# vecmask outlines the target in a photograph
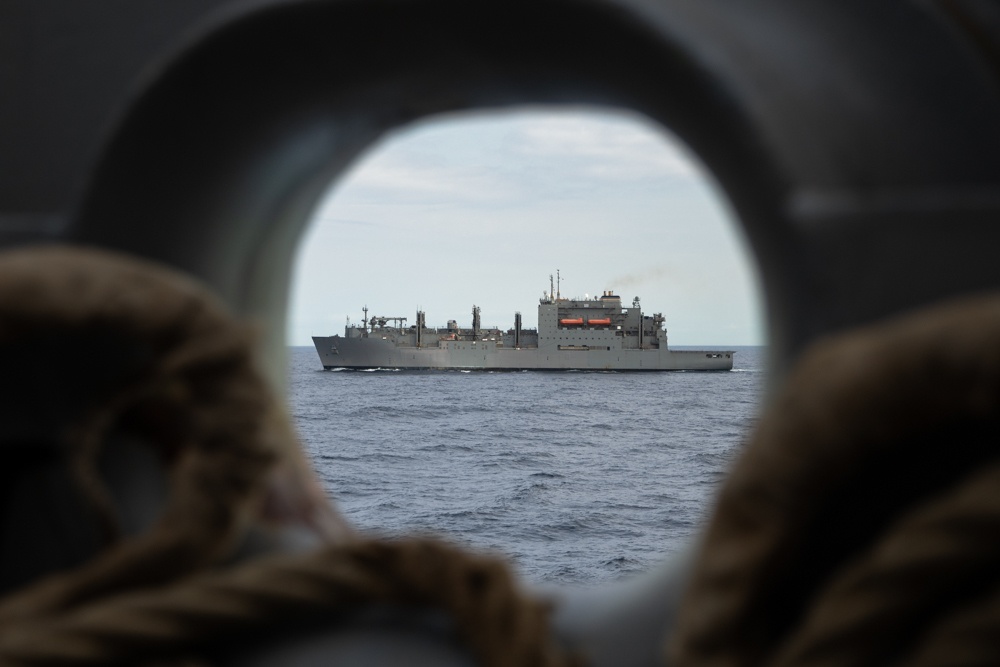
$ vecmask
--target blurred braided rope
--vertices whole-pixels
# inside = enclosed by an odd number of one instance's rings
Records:
[[[1000,297],[984,296],[952,303],[825,340],[806,353],[770,405],[721,491],[669,644],[670,664],[682,666],[961,665],[1000,665],[1000,448]]]
[[[470,554],[429,538],[386,542],[359,539],[328,503],[300,448],[283,409],[255,368],[250,335],[198,284],[165,268],[101,250],[48,246],[0,254],[0,346],[14,351],[40,337],[71,341],[85,355],[88,340],[109,357],[101,371],[78,387],[74,398],[31,436],[53,439],[76,473],[75,478],[107,540],[106,548],[78,569],[45,577],[0,600],[0,665],[145,663],[196,664],[205,647],[250,629],[268,629],[312,614],[346,610],[373,602],[434,607],[451,613],[458,635],[486,665],[567,665],[572,661],[553,645],[547,629],[548,606],[522,592],[502,560]],[[144,534],[131,540],[120,537],[113,501],[96,468],[96,458],[107,438],[122,431],[151,443],[169,473],[170,497],[158,521]],[[249,531],[291,525],[310,532],[321,547],[311,552],[263,557],[238,565],[225,565]],[[32,383],[30,365],[21,377],[7,376],[9,395]]]

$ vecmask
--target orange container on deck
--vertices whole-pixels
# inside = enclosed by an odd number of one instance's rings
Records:
[[[568,318],[560,319],[559,321],[561,326],[583,325],[584,321],[582,317],[578,318]]]
[[[594,326],[606,326],[611,324],[610,318],[593,318],[588,320],[589,325]]]

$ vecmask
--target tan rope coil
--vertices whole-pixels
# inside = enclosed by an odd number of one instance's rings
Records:
[[[50,576],[0,600],[0,665],[134,664],[167,661],[174,665],[248,629],[274,629],[312,614],[343,610],[371,602],[438,607],[451,614],[460,637],[486,665],[566,665],[571,663],[552,643],[547,632],[547,606],[520,591],[505,564],[496,559],[473,555],[432,540],[360,541],[323,499],[283,411],[254,367],[249,336],[200,286],[161,267],[102,251],[48,246],[0,254],[0,353],[16,356],[42,338],[46,344],[70,345],[83,360],[90,344],[102,357],[70,395],[49,419],[21,419],[10,409],[0,427],[0,440],[54,440],[77,469],[77,479],[106,528],[110,544],[101,554],[76,570]],[[159,520],[147,534],[128,540],[116,535],[114,505],[96,469],[97,454],[109,436],[122,431],[153,443],[170,473],[170,496]],[[250,525],[270,522],[299,522],[333,545],[313,553],[270,557],[233,568],[219,568]],[[37,380],[29,363],[7,384],[29,386]]]
[[[266,387],[253,368],[247,334],[197,285],[165,270],[105,252],[53,247],[10,252],[0,256],[0,345],[16,348],[40,336],[58,336],[59,347],[84,357],[89,351],[83,341],[105,340],[120,349],[107,352],[104,367],[88,379],[50,435],[73,460],[81,485],[102,519],[112,541],[116,538],[110,502],[95,469],[98,449],[114,428],[127,429],[155,444],[172,469],[170,500],[156,528],[140,539],[120,544],[65,578],[57,576],[31,589],[27,596],[13,596],[0,603],[0,623],[61,609],[133,584],[166,581],[224,555],[252,512],[252,504],[263,488],[263,476],[277,458],[284,435],[280,414],[266,399]]]
[[[708,666],[765,665],[1000,665],[1000,342],[1000,298],[984,296],[828,340],[807,353],[767,411],[722,490],[679,615],[670,650],[672,664]]]
[[[0,630],[0,665],[76,665],[127,664],[148,656],[181,656],[250,631],[270,631],[316,613],[345,610],[367,601],[442,608],[455,620],[459,636],[484,665],[496,667],[570,665],[548,641],[545,605],[518,591],[505,564],[497,559],[472,555],[440,542],[423,539],[394,542],[358,542],[306,555],[280,555],[221,572],[202,575],[161,590],[128,594],[103,600],[70,613]]]

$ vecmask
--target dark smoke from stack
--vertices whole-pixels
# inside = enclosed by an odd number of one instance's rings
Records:
[[[610,286],[617,291],[622,293],[625,289],[638,286],[661,279],[674,277],[673,273],[670,268],[663,266],[656,267],[636,273],[627,274],[616,277],[611,281]]]

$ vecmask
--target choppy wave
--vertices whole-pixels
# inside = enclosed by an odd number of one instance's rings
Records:
[[[537,582],[594,583],[647,569],[669,553],[682,550],[703,525],[712,496],[754,424],[764,379],[762,348],[741,348],[734,373],[617,373],[595,372],[531,373],[434,372],[387,369],[331,373],[322,371],[312,348],[292,348],[289,403],[300,433],[326,487],[353,523],[377,533],[445,532],[459,543],[507,553],[523,575]]]

